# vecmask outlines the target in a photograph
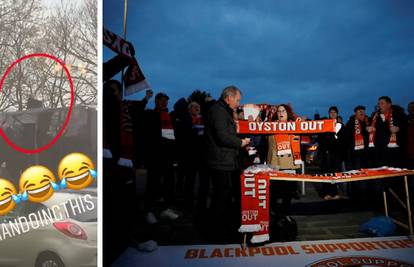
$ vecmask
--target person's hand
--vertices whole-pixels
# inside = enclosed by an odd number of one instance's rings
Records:
[[[366,129],[369,133],[374,132],[376,131],[375,127],[369,126],[367,127],[366,128]]]
[[[399,127],[395,126],[392,126],[390,129],[391,133],[395,134],[396,133],[399,131]]]
[[[241,147],[244,147],[250,143],[250,138],[245,138],[241,140],[243,141],[242,142]]]
[[[146,98],[147,102],[153,95],[153,91],[150,89],[146,90],[145,100]]]

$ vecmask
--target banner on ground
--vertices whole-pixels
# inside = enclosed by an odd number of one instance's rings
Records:
[[[321,120],[299,121],[277,122],[279,121],[271,122],[265,122],[245,121],[239,120],[237,124],[237,129],[239,134],[311,134],[318,133],[331,132],[335,133],[336,120],[332,119],[327,120]]]
[[[123,78],[125,86],[125,95],[130,95],[139,91],[145,90],[150,88],[150,87],[145,78],[145,77],[140,68],[138,62],[135,57],[135,52],[132,44],[114,33],[104,28],[103,31],[103,44],[109,48],[116,53],[124,56],[130,59],[131,63],[126,72]]]
[[[190,266],[195,267],[224,266],[228,267],[233,266],[292,266],[299,267],[303,266],[310,267],[363,266],[377,266],[414,267],[414,242],[407,237],[395,237],[367,238],[317,241],[303,241],[267,244],[266,246],[243,248],[238,244],[226,245],[204,245],[182,246],[162,246],[152,253],[141,252],[133,248],[128,248],[112,266],[133,266],[140,265],[148,267],[179,266],[185,267]]]

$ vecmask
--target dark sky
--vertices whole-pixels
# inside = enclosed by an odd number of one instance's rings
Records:
[[[203,89],[218,97],[223,87],[233,84],[243,91],[242,103],[266,103],[273,104],[290,102],[299,115],[312,115],[316,110],[325,116],[329,106],[336,105],[346,120],[356,105],[365,105],[370,114],[379,96],[386,95],[405,108],[410,101],[414,101],[414,0],[329,0],[269,1],[167,0],[129,0],[127,38],[135,46],[137,58],[146,77],[155,92],[162,90],[171,96],[170,108],[179,97],[186,97],[195,89]],[[104,26],[118,34],[122,34],[123,0],[104,0]],[[104,48],[104,61],[114,54]],[[144,92],[139,92],[136,97],[141,98]]]

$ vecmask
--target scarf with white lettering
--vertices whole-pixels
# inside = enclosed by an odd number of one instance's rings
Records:
[[[394,148],[399,147],[397,143],[397,137],[396,133],[391,133],[390,139],[388,145],[386,145],[390,148]],[[389,128],[393,127],[394,125],[393,119],[392,108],[390,111],[384,114],[385,118],[385,121],[388,121]],[[369,147],[375,147],[375,139],[376,131],[371,131],[369,135]],[[377,112],[374,116],[372,122],[371,127],[376,127],[376,121],[378,120],[378,116],[380,116],[381,115]]]
[[[364,139],[362,133],[361,127],[361,123],[360,123],[359,119],[355,118],[355,123],[354,136],[355,142],[354,146],[354,150],[359,150],[364,149]]]
[[[294,159],[294,164],[297,165],[302,163],[301,155],[300,150],[300,136],[298,135],[286,134],[276,134],[274,136],[276,144],[277,154],[279,156],[288,155],[292,155]]]
[[[120,118],[121,121],[120,126],[120,158],[117,164],[126,167],[133,167],[133,161],[132,163],[133,153],[133,127],[132,120],[131,116],[129,112],[128,103],[123,101],[121,105],[121,109]]]
[[[239,232],[244,233],[254,233],[251,242],[254,243],[261,243],[269,240],[269,188],[270,182],[268,173],[260,172],[258,173],[243,173],[241,176],[241,194],[242,198],[241,209],[241,227],[239,228]]]

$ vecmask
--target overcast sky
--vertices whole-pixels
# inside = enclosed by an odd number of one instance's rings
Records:
[[[179,97],[186,97],[195,89],[202,89],[210,92],[213,97],[218,97],[223,87],[234,84],[243,91],[242,103],[266,103],[273,104],[290,102],[297,114],[311,116],[316,111],[326,116],[329,105],[337,105],[346,120],[356,105],[365,105],[370,114],[379,96],[388,94],[395,103],[406,107],[409,102],[414,100],[414,0],[331,0],[269,1],[177,0],[129,0],[127,38],[134,44],[138,61],[149,83],[156,93],[161,90],[171,96],[170,108]],[[123,0],[104,0],[104,26],[117,34],[122,34]],[[104,48],[104,61],[115,54]],[[136,97],[143,97],[142,91]]]

